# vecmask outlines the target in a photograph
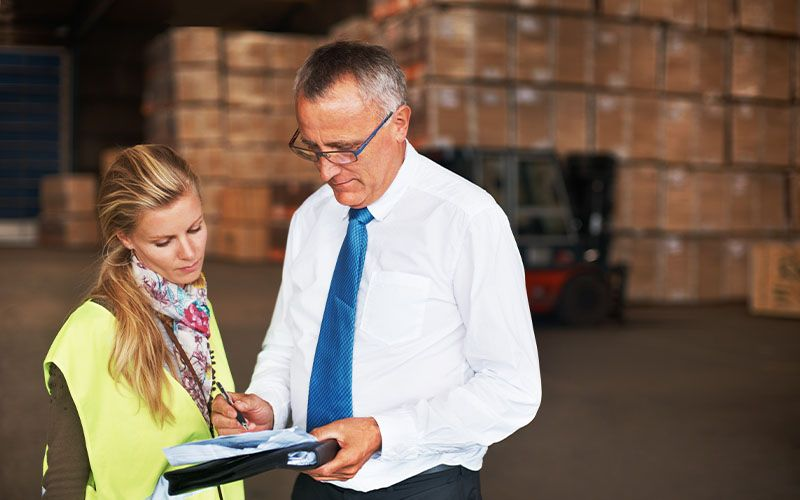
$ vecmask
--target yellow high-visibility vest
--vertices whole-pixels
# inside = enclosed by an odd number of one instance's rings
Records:
[[[80,417],[91,470],[86,490],[86,499],[145,499],[151,495],[161,475],[172,468],[166,460],[162,448],[212,437],[207,424],[192,398],[171,373],[167,373],[168,386],[164,388],[164,399],[174,416],[174,422],[160,425],[154,420],[145,402],[122,381],[116,383],[109,374],[108,366],[116,330],[116,320],[108,310],[96,303],[87,301],[72,313],[54,340],[44,362],[45,381],[49,391],[49,365],[54,362],[63,374]],[[210,316],[210,348],[215,353],[215,377],[227,388],[233,389],[234,385],[213,310]],[[224,500],[244,499],[243,483],[239,481],[222,486]],[[219,499],[215,486],[198,492],[190,498],[205,499]],[[43,467],[47,468],[47,452]]]

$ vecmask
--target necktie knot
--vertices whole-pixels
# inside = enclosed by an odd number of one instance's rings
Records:
[[[363,225],[367,224],[374,219],[373,215],[369,211],[367,207],[359,209],[349,209],[349,220],[351,221],[355,220]]]

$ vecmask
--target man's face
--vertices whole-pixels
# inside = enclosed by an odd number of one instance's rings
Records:
[[[390,185],[401,165],[404,157],[406,135],[410,110],[407,106],[401,106],[378,132],[358,157],[356,162],[345,165],[333,164],[324,157],[316,162],[322,181],[330,185],[338,202],[352,208],[363,208],[380,198]],[[333,86],[326,95],[312,102],[301,95],[297,98],[296,112],[300,133],[297,141],[300,146],[319,151],[342,150],[356,150],[387,115],[378,106],[362,101],[355,80],[349,78],[342,80]]]

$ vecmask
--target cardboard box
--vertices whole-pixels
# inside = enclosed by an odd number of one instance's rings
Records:
[[[790,34],[796,34],[798,29],[797,22],[798,6],[796,0],[761,0],[757,1],[738,1],[739,26],[749,29],[768,31]]]
[[[658,272],[659,239],[649,237],[631,237],[619,236],[614,239],[612,245],[612,263],[625,263],[628,267],[628,280],[626,294],[626,299],[635,302],[648,302],[659,301],[662,297]]]
[[[638,13],[638,0],[604,0],[601,4],[601,11],[603,14],[616,16],[631,17]]]
[[[228,108],[226,113],[227,119],[227,140],[232,145],[239,146],[249,144],[261,144],[265,143],[269,128],[269,115],[262,111],[254,109],[250,109]]]
[[[220,30],[214,27],[177,27],[170,29],[153,39],[147,46],[145,50],[145,64],[151,68],[162,68],[174,65],[210,65],[217,64],[220,59],[220,41],[221,37]]]
[[[779,99],[789,99],[791,95],[790,80],[793,42],[750,35],[739,34],[733,37],[733,59],[731,88],[734,95],[753,97],[765,97]]]
[[[219,141],[223,138],[221,110],[219,105],[202,105],[190,106],[180,106],[173,111],[166,112],[173,116],[174,122],[174,135],[171,135],[172,140],[162,141],[168,144],[180,144],[184,142],[201,141]]]
[[[665,160],[675,162],[686,162],[692,159],[693,142],[696,137],[697,127],[697,106],[688,100],[677,99],[664,101],[662,106],[663,116],[664,146],[662,155]]]
[[[471,145],[470,129],[471,117],[468,111],[469,96],[468,87],[461,85],[426,84],[409,89],[411,106],[415,111],[415,117],[412,121],[409,133],[409,140],[416,146],[426,146],[430,145],[445,146],[456,146]]]
[[[594,62],[595,72],[595,84],[613,87],[625,87],[650,89],[656,87],[656,66],[658,61],[659,47],[659,36],[658,29],[654,27],[610,22],[598,22],[596,26],[596,38]]]
[[[248,223],[241,223],[237,224],[229,221],[221,221],[217,228],[219,236],[218,243],[219,254],[224,257],[240,261],[266,261],[271,245],[269,230],[268,226]]]
[[[698,14],[698,26],[705,29],[722,30],[728,30],[734,26],[734,21],[733,6],[731,0],[703,0],[698,2],[699,11]]]
[[[532,14],[518,14],[516,18],[516,68],[515,75],[518,80],[549,81],[553,79],[554,73],[555,55],[551,41],[553,35],[552,20],[551,16]]]
[[[722,105],[712,104],[698,104],[697,109],[697,120],[692,147],[691,160],[697,162],[705,162],[721,164],[725,161],[726,117],[726,110]]]
[[[689,231],[695,229],[696,199],[694,176],[692,172],[681,169],[669,169],[664,172],[664,211],[662,221],[662,228],[671,231]]]
[[[42,177],[39,188],[39,194],[40,212],[42,216],[51,218],[68,214],[74,215],[79,214],[93,218],[96,210],[97,188],[97,181],[94,175],[88,174],[54,174]]]
[[[595,103],[595,149],[600,152],[611,152],[624,159],[631,157],[629,146],[630,142],[629,133],[630,128],[628,124],[630,120],[628,98],[606,94],[598,94]]]
[[[99,243],[98,221],[93,214],[65,214],[50,215],[41,217],[39,223],[39,242],[44,246],[73,248],[94,247]]]
[[[475,12],[467,9],[453,9],[444,11],[423,11],[421,15],[427,20],[427,36],[429,40],[426,51],[419,54],[424,60],[426,74],[463,79],[473,75],[473,66],[470,59],[470,49],[476,37],[475,28]]]
[[[750,273],[751,281],[750,286],[749,303],[750,309],[753,314],[787,317],[800,317],[800,243],[790,243],[772,242],[755,244],[751,247],[750,266]]]
[[[626,147],[632,158],[642,158],[646,159],[657,158],[661,155],[664,130],[661,118],[661,104],[657,98],[632,96],[627,98],[628,118],[626,125],[628,127],[627,131],[628,143]]]
[[[725,77],[726,40],[723,36],[697,33],[675,30],[667,31],[665,87],[667,91],[700,93],[707,94],[720,94],[724,91]]]
[[[474,143],[479,146],[486,147],[506,147],[510,145],[509,130],[509,118],[508,113],[509,107],[506,87],[490,87],[480,86],[474,88],[473,101],[475,108],[474,118],[476,127],[476,135]]]
[[[786,210],[787,205],[786,194],[786,190],[788,178],[785,173],[766,173],[753,175],[757,183],[758,195],[756,199],[759,201],[757,219],[759,228],[770,230],[786,230],[788,227],[788,214]]]
[[[229,70],[259,70],[264,71],[269,69],[270,50],[269,39],[269,34],[263,32],[243,31],[227,32],[224,37],[225,65]]]
[[[174,90],[174,102],[180,103],[187,102],[218,102],[221,98],[219,83],[219,73],[217,65],[212,65],[194,66],[178,66],[172,69]]]
[[[591,69],[593,65],[593,39],[594,21],[589,19],[568,17],[555,17],[553,22],[555,37],[555,80],[564,83],[573,83],[590,84],[593,80]]]
[[[695,185],[696,207],[696,218],[694,222],[695,229],[703,231],[724,231],[730,227],[731,204],[730,185],[727,181],[729,176],[726,172],[704,171],[699,171],[694,173],[692,181]],[[701,262],[706,263],[702,258]]]
[[[594,78],[595,84],[613,87],[626,87],[628,83],[628,70],[625,58],[627,51],[630,47],[628,36],[630,29],[630,24],[606,22],[596,22],[596,38],[594,60],[595,77]]]
[[[758,220],[759,202],[757,198],[760,190],[757,182],[751,179],[755,174],[742,172],[728,174],[729,190],[731,199],[730,218],[730,229],[736,231],[746,231],[758,228]]]
[[[320,45],[322,38],[303,35],[289,35],[272,33],[240,31],[226,34],[225,39],[225,63],[228,69],[258,72],[275,71],[287,73],[296,71],[316,46]]]
[[[291,183],[314,183],[318,185],[321,181],[319,172],[314,163],[300,158],[285,147],[279,147],[275,148],[271,148],[266,157],[266,178],[272,183],[280,182]]]
[[[295,109],[294,102],[294,75],[270,75],[267,80],[267,104],[275,113],[286,114],[294,114]]]
[[[295,113],[290,114],[272,114],[266,115],[266,134],[263,140],[269,143],[275,144],[275,146],[288,151],[288,143],[297,128]]]
[[[615,229],[651,230],[659,228],[661,185],[661,173],[658,167],[654,165],[626,166],[617,169],[617,175],[614,198],[614,216],[613,223]]]
[[[722,240],[714,238],[712,239],[702,239],[697,242],[697,256],[699,263],[697,267],[697,297],[699,301],[710,302],[718,301],[723,298],[723,260],[724,244]]]
[[[751,104],[739,104],[733,106],[732,149],[734,163],[753,163],[783,166],[790,164],[791,113],[789,109],[783,107]]]
[[[727,300],[746,300],[748,292],[748,275],[747,271],[748,267],[748,251],[749,245],[746,240],[736,239],[723,239],[722,260],[722,285],[721,298]],[[705,266],[705,261],[700,263]]]
[[[515,128],[516,142],[517,147],[524,148],[549,148],[554,146],[549,117],[552,116],[552,92],[539,90],[526,86],[519,86],[514,91],[515,114],[516,120]]]
[[[660,102],[656,97],[634,96],[619,96],[599,93],[596,99],[595,116],[595,146],[598,151],[607,151],[612,152],[622,158],[656,159],[661,155],[661,119]]]
[[[258,74],[237,73],[229,72],[226,76],[226,90],[225,101],[229,106],[240,107],[245,107],[257,109],[265,109],[276,97],[270,92],[269,81],[269,76]],[[291,100],[291,95],[284,97]]]
[[[489,80],[507,79],[509,75],[509,31],[510,17],[508,13],[491,10],[475,11],[474,16],[474,36],[471,47],[473,63],[472,74],[476,77]]]
[[[554,117],[548,121],[554,124],[554,142],[556,150],[561,153],[588,151],[587,127],[588,129],[587,112],[588,103],[586,93],[577,91],[553,91],[552,96]]]
[[[220,218],[223,222],[230,221],[236,221],[260,223],[265,223],[270,220],[271,204],[273,189],[266,185],[228,185],[221,190],[220,195],[221,207]]]
[[[208,220],[216,220],[220,217],[222,209],[222,193],[228,184],[228,180],[214,179],[201,179],[201,186],[200,186],[204,217]]]
[[[660,272],[663,286],[662,293],[665,301],[675,303],[683,303],[695,301],[697,297],[697,272],[698,268],[697,255],[697,241],[674,237],[670,237],[661,242],[660,255]]]
[[[221,145],[184,145],[177,151],[187,162],[191,168],[202,180],[211,179],[222,179],[226,178],[228,174],[227,165],[227,158]]]
[[[269,180],[270,176],[271,157],[269,152],[264,146],[256,146],[240,147],[242,146],[231,149],[227,153],[227,160],[229,176],[232,181],[265,182]]]

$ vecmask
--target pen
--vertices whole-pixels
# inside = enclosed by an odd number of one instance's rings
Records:
[[[245,430],[249,430],[248,425],[246,420],[238,409],[234,405],[232,400],[227,392],[219,381],[216,381],[216,384],[221,393],[223,397],[230,406],[233,407],[236,412],[236,419]]]

